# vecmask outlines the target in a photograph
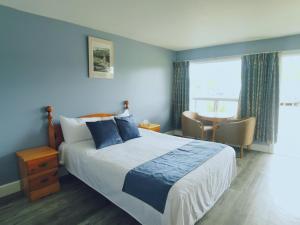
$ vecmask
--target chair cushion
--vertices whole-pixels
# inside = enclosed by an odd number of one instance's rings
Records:
[[[209,130],[213,130],[213,126],[203,126],[204,130],[205,131]]]

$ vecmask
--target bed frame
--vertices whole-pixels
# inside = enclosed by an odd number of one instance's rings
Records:
[[[53,116],[52,114],[54,110],[55,109],[51,106],[46,106],[46,110],[48,115],[48,136],[49,146],[54,149],[58,149],[59,144],[63,141],[63,139],[60,123],[54,124],[53,120]],[[97,113],[93,114],[90,114],[78,117],[80,118],[99,117],[106,117],[115,115],[116,114],[104,113]],[[128,100],[125,100],[124,103],[124,110],[129,109],[129,104]]]

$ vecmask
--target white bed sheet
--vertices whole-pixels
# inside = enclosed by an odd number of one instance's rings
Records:
[[[191,139],[182,138],[159,133],[147,130],[140,129],[141,137],[128,141],[124,143],[107,147],[96,151],[92,140],[84,141],[71,144],[62,143],[60,147],[61,155],[61,160],[69,172],[103,195],[115,204],[127,212],[144,225],[193,225],[197,221],[210,209],[229,186],[236,175],[236,164],[235,151],[229,146],[175,183],[169,192],[164,213],[162,214],[144,202],[122,191],[124,180],[128,171],[141,164],[175,149],[191,141]]]

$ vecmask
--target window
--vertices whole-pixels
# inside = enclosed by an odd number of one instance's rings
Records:
[[[190,110],[202,114],[213,113],[211,112],[223,113],[229,116],[236,116],[241,84],[241,58],[232,58],[223,60],[200,62],[195,61],[190,63]]]
[[[289,155],[295,157],[300,157],[300,153],[299,148],[294,148],[298,144],[300,120],[300,93],[299,89],[300,85],[300,52],[289,52],[285,53],[282,53],[280,59],[280,98],[279,117],[278,140],[276,144],[274,149],[277,154],[285,155]]]
[[[280,75],[280,99],[281,105],[290,106],[299,106],[300,104],[300,95],[298,89],[299,91],[300,81],[300,53],[293,53],[295,54],[288,53],[290,54],[282,54],[281,59],[280,70],[281,68]]]

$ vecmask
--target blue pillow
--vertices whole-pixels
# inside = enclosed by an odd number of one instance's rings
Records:
[[[106,121],[86,122],[87,125],[92,135],[95,145],[96,149],[98,149],[106,147],[111,145],[118,144],[123,142],[118,132],[118,129],[115,122],[112,120],[106,120]]]
[[[140,137],[140,134],[138,129],[136,125],[132,116],[131,114],[130,116],[124,117],[115,117],[115,120],[119,130],[120,136],[121,136],[123,141],[126,141],[135,138]]]

